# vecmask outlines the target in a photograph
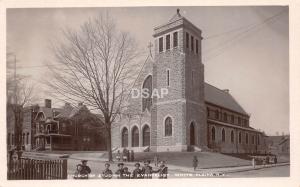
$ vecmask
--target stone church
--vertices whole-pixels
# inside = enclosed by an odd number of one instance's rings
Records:
[[[264,133],[250,127],[249,124],[249,115],[230,94],[228,90],[222,90],[204,82],[204,65],[201,59],[202,54],[201,49],[202,31],[180,14],[178,9],[177,13],[166,23],[154,28],[154,53],[147,60],[135,84],[135,89],[147,89],[151,92],[155,90],[168,89],[168,94],[163,97],[148,97],[130,98],[127,111],[115,122],[112,128],[112,150],[119,150],[124,148],[138,152],[143,151],[159,152],[172,151],[188,151],[209,150],[227,153],[265,153],[266,147],[265,137]]]

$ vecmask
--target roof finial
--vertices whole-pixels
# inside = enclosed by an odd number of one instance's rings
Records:
[[[180,12],[180,9],[178,7],[177,9],[177,14],[181,13]]]

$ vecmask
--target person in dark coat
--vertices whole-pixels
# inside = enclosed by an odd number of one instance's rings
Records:
[[[150,160],[146,160],[148,161],[144,161],[144,165],[142,169],[143,178],[150,179],[152,178],[153,169],[152,168],[150,165]]]
[[[87,166],[87,160],[82,160],[82,162],[81,160],[82,164],[78,164],[76,170],[74,177],[74,179],[88,179],[88,176],[91,172],[91,170],[89,166]]]
[[[123,162],[129,161],[128,160],[128,153],[127,155],[128,150],[125,148],[124,147],[122,154],[122,158]]]
[[[118,167],[119,169],[114,173],[117,174],[117,178],[119,179],[123,179],[124,175],[123,177],[124,169],[123,168],[124,164],[122,163],[118,163]]]
[[[193,159],[193,164],[194,172],[198,166],[198,161],[197,156],[194,156]]]
[[[139,179],[143,178],[142,174],[142,170],[140,168],[140,163],[136,163],[135,166],[135,168],[132,173],[132,179]]]
[[[109,163],[105,163],[105,169],[102,173],[101,177],[104,179],[111,179],[113,174],[113,172],[109,169],[110,165]]]
[[[123,172],[123,179],[130,179],[131,174],[128,170],[128,167],[124,167]]]
[[[158,170],[153,171],[153,173],[158,173],[159,175],[159,179],[167,179],[168,173],[168,166],[167,168],[164,161],[160,161],[160,165]]]

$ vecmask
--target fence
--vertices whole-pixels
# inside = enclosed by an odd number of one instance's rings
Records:
[[[45,160],[39,159],[25,158],[21,157],[20,159],[16,160],[11,160],[8,165],[8,176],[7,176],[9,180],[44,180],[63,179],[67,179],[67,161],[66,159],[54,160]]]

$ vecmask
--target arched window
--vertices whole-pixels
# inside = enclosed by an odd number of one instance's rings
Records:
[[[249,140],[248,133],[246,133],[246,144],[248,144]]]
[[[212,127],[211,133],[212,141],[215,141],[215,127]]]
[[[123,128],[122,133],[122,147],[128,147],[128,129],[127,128]]]
[[[165,120],[165,136],[172,136],[172,119],[169,117],[168,116]]]
[[[234,131],[232,129],[231,134],[231,143],[234,143]]]
[[[222,142],[225,142],[226,139],[225,134],[225,129],[223,127],[222,132]]]
[[[195,145],[195,124],[193,121],[190,126],[190,145]]]
[[[132,147],[138,147],[139,145],[139,131],[137,127],[135,127],[137,126],[133,127],[132,132]]]
[[[29,133],[27,133],[26,136],[26,144],[29,144]]]
[[[240,144],[241,144],[241,140],[242,140],[241,136],[241,132],[240,131],[238,135],[239,143]]]
[[[143,146],[150,146],[150,129],[148,125],[145,125],[143,129]]]
[[[152,97],[151,99],[152,91],[152,77],[150,74],[145,80],[143,84],[143,91],[148,93],[148,97],[143,97],[146,96],[142,94],[141,97],[142,95],[142,111],[145,111],[147,108],[149,112],[150,110],[150,108],[152,104]]]

